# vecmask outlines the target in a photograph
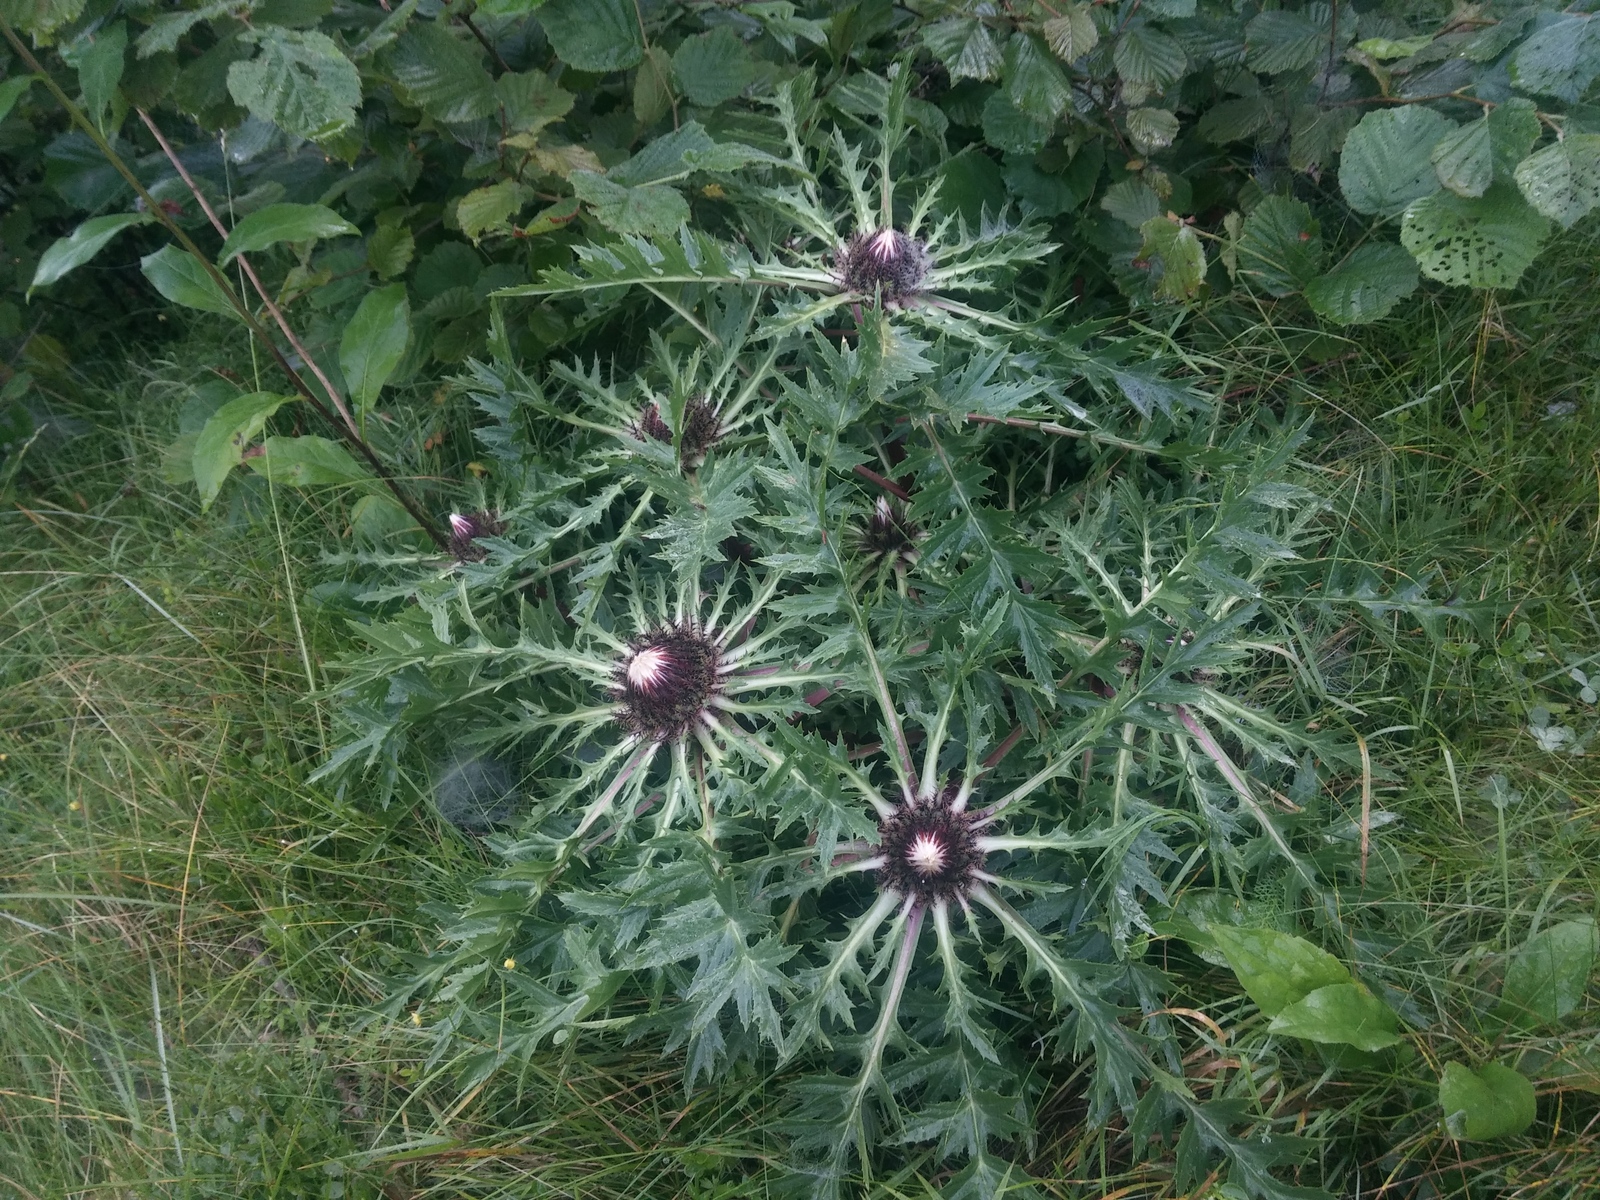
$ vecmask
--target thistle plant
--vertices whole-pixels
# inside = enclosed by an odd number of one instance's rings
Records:
[[[489,557],[410,583],[418,608],[364,630],[373,650],[350,667],[349,741],[327,773],[384,761],[397,773],[437,730],[520,759],[530,801],[512,829],[485,841],[502,862],[386,1006],[411,1011],[467,1091],[557,1040],[648,1039],[680,1058],[686,1088],[731,1071],[788,1071],[786,1180],[812,1196],[835,1197],[903,1155],[949,1173],[945,1194],[988,1198],[1025,1178],[1040,1094],[1085,1061],[1080,1088],[1097,1129],[1119,1113],[1137,1153],[1163,1156],[1181,1188],[1219,1168],[1248,1196],[1304,1196],[1273,1172],[1307,1150],[1283,1131],[1294,1115],[1188,1074],[1192,1037],[1171,1013],[1174,980],[1147,952],[1180,890],[1237,888],[1268,874],[1286,899],[1337,927],[1316,780],[1350,760],[1337,742],[1258,705],[1240,686],[1261,654],[1285,649],[1298,550],[1319,531],[1324,507],[1295,478],[1296,429],[1220,420],[1194,384],[1160,374],[1165,344],[1149,334],[1114,343],[1056,329],[1048,299],[982,312],[948,300],[944,288],[1000,280],[1051,252],[1035,231],[994,225],[953,258],[940,248],[946,217],[920,242],[936,190],[899,211],[896,173],[914,165],[898,79],[862,145],[811,130],[797,84],[779,93],[776,121],[800,184],[775,190],[770,204],[812,240],[784,238],[764,257],[700,234],[580,246],[581,274],[555,268],[533,292],[571,304],[624,286],[667,308],[671,325],[605,363],[559,362],[535,379],[503,357],[468,376],[506,525]],[[529,448],[553,424],[572,431],[556,457]],[[1290,814],[1262,798],[1293,787],[1306,802]],[[819,325],[835,309],[854,318],[844,332]],[[1053,295],[1046,279],[1011,294]]]

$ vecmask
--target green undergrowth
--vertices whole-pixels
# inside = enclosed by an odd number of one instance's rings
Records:
[[[753,1074],[682,1092],[682,1070],[651,1046],[570,1042],[540,1051],[522,1073],[462,1095],[447,1063],[429,1063],[425,1009],[392,1021],[371,1016],[409,956],[434,948],[436,919],[488,871],[488,856],[417,794],[382,809],[353,788],[338,798],[305,782],[326,753],[325,664],[346,646],[341,614],[316,602],[346,528],[338,496],[277,492],[249,477],[206,516],[161,473],[189,391],[232,351],[198,333],[111,389],[82,388],[82,436],[42,439],[0,472],[0,926],[0,1196],[758,1196],[778,1155],[779,1081]],[[1282,605],[1293,647],[1373,766],[1337,797],[1368,842],[1366,888],[1347,892],[1351,960],[1407,1020],[1407,1045],[1390,1058],[1332,1064],[1269,1037],[1228,971],[1193,961],[1172,1004],[1196,1029],[1184,1074],[1201,1098],[1249,1097],[1319,1140],[1320,1154],[1299,1180],[1345,1196],[1585,1196],[1600,1190],[1595,1101],[1580,1051],[1600,1041],[1600,1013],[1584,1002],[1559,1023],[1509,1032],[1492,1015],[1512,951],[1557,922],[1593,914],[1600,863],[1600,773],[1588,745],[1598,725],[1589,674],[1600,675],[1600,426],[1600,335],[1589,333],[1600,248],[1592,237],[1540,262],[1519,292],[1489,301],[1444,298],[1350,340],[1296,325],[1294,314],[1222,304],[1192,318],[1185,337],[1223,367],[1225,404],[1244,415],[1260,404],[1317,415],[1304,466],[1337,515],[1315,565],[1335,606]],[[1117,1130],[1087,1130],[1080,1074],[1041,1061],[1040,1134],[1030,1167],[1052,1197],[1175,1196],[1163,1162],[1131,1163]],[[1522,1135],[1474,1142],[1451,1140],[1434,1090],[1443,1064],[1515,1063],[1537,1082],[1539,1120]],[[1270,704],[1308,675],[1264,656],[1242,697]],[[912,1166],[873,1194],[927,1196],[940,1180]],[[1252,899],[1251,921],[1294,927],[1267,890]],[[461,443],[465,416],[447,405],[438,420]],[[1149,952],[1194,958],[1177,940]]]

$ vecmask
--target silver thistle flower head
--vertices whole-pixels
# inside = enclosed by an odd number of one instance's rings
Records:
[[[835,252],[835,269],[840,285],[847,290],[866,296],[879,295],[886,306],[904,305],[913,301],[926,287],[933,262],[926,242],[895,229],[887,227],[876,231],[860,231]]]

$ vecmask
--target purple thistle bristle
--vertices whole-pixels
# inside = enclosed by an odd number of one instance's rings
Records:
[[[487,550],[476,544],[476,539],[485,536],[497,536],[505,531],[506,526],[495,510],[484,510],[470,514],[450,513],[448,520],[450,531],[448,541],[451,552],[458,561],[483,561],[487,556]]]
[[[956,899],[968,893],[983,859],[970,810],[956,811],[953,806],[960,789],[959,782],[951,782],[927,803],[903,805],[879,824],[878,855],[883,861],[878,870],[880,885],[901,895],[925,902]]]
[[[910,518],[903,505],[884,497],[879,497],[865,523],[857,529],[857,546],[862,554],[875,562],[892,561],[896,570],[904,570],[916,564],[920,554],[917,544],[924,534],[922,528]]]
[[[880,295],[886,304],[903,304],[924,290],[931,265],[926,243],[894,229],[886,228],[878,231],[857,233],[836,252],[836,270],[840,282],[847,290],[867,296]]]
[[[708,707],[718,689],[721,656],[713,641],[691,623],[664,627],[635,639],[618,665],[611,695],[618,704],[617,719],[632,733],[645,741],[660,742],[684,737],[709,713]]]
[[[684,430],[679,448],[681,465],[686,469],[694,470],[703,463],[709,450],[725,436],[718,409],[703,395],[694,395],[686,402],[683,413]],[[657,404],[651,403],[644,408],[629,431],[640,441],[650,440],[670,444],[674,439],[674,432],[664,419]]]

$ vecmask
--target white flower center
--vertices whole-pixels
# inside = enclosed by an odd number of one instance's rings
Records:
[[[891,228],[887,228],[875,234],[868,243],[869,253],[880,262],[886,262],[897,256],[899,247],[896,232]]]
[[[925,876],[936,874],[944,867],[947,859],[946,849],[936,836],[925,833],[916,836],[906,849],[906,859],[910,866],[919,873]]]
[[[626,681],[635,688],[646,689],[652,688],[662,681],[668,669],[670,660],[667,650],[661,647],[648,647],[641,650],[630,660],[625,669]]]

